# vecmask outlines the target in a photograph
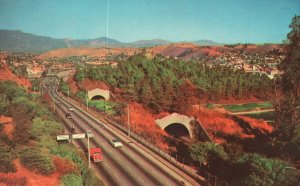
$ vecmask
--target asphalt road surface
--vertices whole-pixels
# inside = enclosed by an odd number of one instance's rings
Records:
[[[102,149],[104,156],[104,161],[96,163],[91,162],[92,166],[95,170],[97,174],[105,183],[107,185],[116,186],[114,185],[131,186],[135,185],[148,186],[165,186],[188,185],[200,185],[198,182],[176,167],[165,161],[154,156],[141,148],[141,144],[137,144],[127,136],[121,133],[112,127],[100,122],[92,116],[67,100],[55,90],[53,89],[49,92],[55,103],[55,110],[61,117],[64,122],[66,128],[69,132],[73,124],[75,127],[74,133],[84,133],[87,131],[92,131],[94,137],[90,139],[90,147],[99,147]],[[116,137],[120,139],[123,144],[123,148],[114,148],[109,141]],[[75,141],[83,150],[87,150],[87,139],[80,139]],[[68,112],[71,113],[71,119],[67,119],[64,115]],[[71,106],[76,109],[71,112],[67,109]]]

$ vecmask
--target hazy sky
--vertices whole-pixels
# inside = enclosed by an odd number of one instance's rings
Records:
[[[194,40],[207,39],[225,43],[234,43],[238,42],[259,43],[271,42],[279,43],[286,38],[286,36],[290,29],[288,27],[291,20],[294,15],[300,15],[300,0],[109,0],[109,9],[108,37],[126,42],[144,39],[153,39],[157,38],[175,41],[189,41]],[[106,36],[107,28],[107,14],[108,0],[0,0],[0,29],[5,29],[20,30],[30,33],[57,38],[72,38],[81,39],[94,38]]]

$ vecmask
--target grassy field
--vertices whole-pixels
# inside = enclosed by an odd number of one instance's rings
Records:
[[[221,107],[231,112],[240,112],[251,111],[260,110],[271,109],[273,108],[273,104],[270,102],[262,102],[258,103],[252,103],[242,104],[226,105],[222,105]]]
[[[262,119],[268,121],[274,121],[274,112],[272,111],[271,112],[255,113],[251,114],[247,114],[243,115],[246,116],[258,119]]]

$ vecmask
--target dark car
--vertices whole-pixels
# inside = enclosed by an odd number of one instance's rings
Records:
[[[69,119],[71,119],[71,114],[69,113],[67,113],[65,117]]]

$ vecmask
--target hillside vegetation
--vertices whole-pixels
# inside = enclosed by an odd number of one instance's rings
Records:
[[[122,90],[122,96],[130,100],[139,102],[150,108],[155,112],[159,112],[164,111],[185,113],[190,105],[199,103],[199,99],[209,101],[217,101],[223,99],[237,99],[253,97],[260,98],[265,98],[273,89],[271,80],[267,76],[258,74],[246,73],[241,70],[234,70],[228,67],[218,66],[211,68],[201,63],[195,62],[186,62],[173,59],[168,59],[157,57],[153,59],[149,59],[141,55],[132,56],[129,60],[120,63],[116,68],[110,66],[90,67],[87,69],[78,69],[75,78],[78,81],[82,81],[87,78],[94,80],[100,80],[106,83]]]
[[[82,154],[72,144],[58,144],[56,140],[56,136],[63,133],[62,125],[58,121],[46,105],[50,105],[51,98],[46,94],[41,98],[36,95],[29,94],[22,88],[12,81],[0,81],[0,115],[12,118],[15,125],[9,136],[8,132],[3,130],[3,124],[0,125],[0,169],[1,175],[6,179],[0,179],[0,185],[5,184],[25,185],[32,184],[30,175],[22,175],[18,171],[17,166],[21,167],[15,163],[20,161],[21,165],[27,169],[40,175],[50,175],[57,174],[56,179],[58,176],[63,184],[68,185],[102,185],[101,181],[96,178],[94,174],[87,169],[87,163]],[[3,173],[11,173],[8,175]]]

